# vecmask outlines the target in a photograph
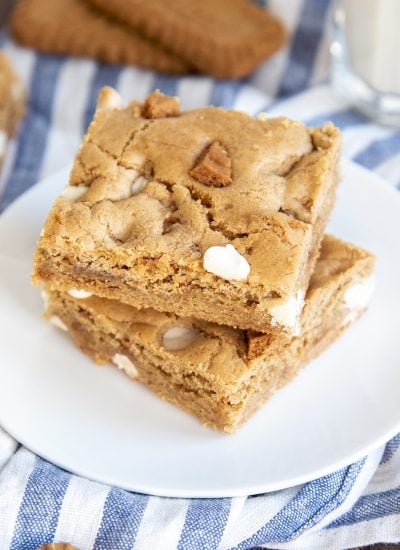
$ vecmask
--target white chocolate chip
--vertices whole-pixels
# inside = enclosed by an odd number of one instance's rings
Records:
[[[72,201],[78,200],[80,198],[88,191],[89,187],[84,185],[80,186],[72,185],[67,185],[64,189],[61,194],[65,199]]]
[[[295,329],[298,322],[298,319],[303,307],[304,301],[304,297],[303,293],[300,289],[296,294],[292,296],[287,300],[282,303],[276,305],[269,308],[269,313],[273,318],[271,322],[271,326],[282,325],[290,328]]]
[[[186,348],[193,343],[193,342],[198,336],[198,331],[194,329],[189,327],[181,326],[177,325],[169,328],[165,331],[162,337],[162,344],[164,348],[170,351],[174,351],[179,350]]]
[[[146,185],[148,181],[143,175],[139,175],[134,181],[131,186],[131,191],[132,195],[139,193]]]
[[[46,309],[47,311],[49,304],[49,295],[45,290],[41,290],[41,292],[40,292],[43,302],[45,311]]]
[[[49,323],[58,328],[64,331],[68,331],[68,329],[64,322],[58,317],[59,316],[54,315],[49,318]]]
[[[135,380],[139,378],[139,374],[135,366],[130,359],[126,356],[118,353],[113,356],[112,360],[115,365],[121,370],[125,372],[131,379]]]
[[[267,114],[268,113],[262,112],[260,112],[257,116],[256,118],[261,121],[265,121],[269,118]]]
[[[374,276],[370,276],[363,279],[347,288],[344,294],[343,299],[346,306],[351,309],[364,309],[368,304],[371,298],[374,288],[375,284],[375,280]]]
[[[97,102],[97,107],[103,109],[118,109],[123,107],[122,99],[118,92],[110,87],[104,87],[100,91]]]
[[[4,130],[0,130],[0,156],[3,156],[6,150],[7,143],[8,139],[8,137],[5,131]]]
[[[230,280],[246,280],[250,271],[250,266],[246,258],[239,253],[230,243],[225,246],[213,246],[207,249],[204,255],[203,262],[203,266],[205,270],[225,279]]]
[[[129,153],[129,163],[135,167],[139,169],[142,167],[146,159],[142,154],[136,151],[134,151]]]
[[[69,291],[68,289],[68,294],[72,297],[76,299],[86,299],[92,296],[92,293],[88,291],[81,289],[70,289]]]

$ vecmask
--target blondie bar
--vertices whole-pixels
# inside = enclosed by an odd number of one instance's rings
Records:
[[[48,291],[46,316],[57,326],[69,331],[78,346],[98,363],[113,363],[134,379],[140,380],[162,398],[197,416],[202,422],[214,428],[228,432],[234,431],[279,388],[290,381],[306,363],[319,354],[345,330],[366,308],[373,288],[374,257],[368,252],[327,235],[323,242],[320,256],[307,293],[298,333],[289,341],[272,334],[258,334],[151,310],[140,310],[119,302],[93,296],[89,297],[55,291]]]
[[[0,169],[4,158],[8,141],[13,136],[19,121],[22,117],[25,109],[25,94],[22,84],[20,80],[13,70],[6,54],[0,51]]]
[[[210,107],[180,112],[178,99],[154,91],[143,104],[134,101],[124,109],[118,94],[109,87],[101,91],[95,116],[76,158],[68,185],[53,206],[42,232],[35,256],[33,282],[63,291],[73,289],[120,301],[141,308],[150,308],[245,329],[293,335],[315,264],[327,219],[333,206],[338,179],[339,131],[329,123],[322,128],[308,129],[304,124],[283,118],[253,118],[241,112]]]

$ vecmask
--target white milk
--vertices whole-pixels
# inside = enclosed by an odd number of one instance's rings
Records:
[[[354,72],[360,76],[378,91],[385,92],[400,93],[400,0],[343,0],[343,7],[345,11],[345,31],[349,58]]]

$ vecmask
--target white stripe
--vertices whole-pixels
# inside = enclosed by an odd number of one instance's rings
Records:
[[[12,168],[14,164],[16,152],[17,148],[15,139],[7,142],[6,150],[6,154],[3,160],[2,165],[0,159],[0,199],[1,199],[10,175]]]
[[[110,488],[101,484],[80,478],[76,476],[72,476],[65,494],[60,512],[55,536],[55,540],[67,541],[79,548],[92,548],[94,544],[102,520],[104,504]]]
[[[8,461],[15,451],[18,445],[15,439],[14,439],[0,427],[0,471],[4,466],[7,461]]]
[[[139,528],[135,542],[134,549],[137,550],[171,550],[177,548],[185,520],[187,511],[190,501],[181,499],[171,499],[154,497],[150,497]]]
[[[383,446],[370,453],[366,460],[361,472],[358,475],[353,485],[344,502],[334,510],[326,515],[322,520],[308,531],[308,533],[321,529],[350,510],[358,499],[363,495],[366,488],[372,477],[375,473],[378,467],[384,451],[385,446]]]
[[[31,80],[32,71],[36,57],[33,51],[28,49],[19,47],[9,40],[6,40],[2,49],[9,57],[15,72],[17,73],[26,89],[28,88]]]
[[[400,539],[400,514],[393,515],[356,523],[351,525],[332,528],[307,535],[302,536],[291,542],[285,543],[262,545],[263,548],[290,550],[340,550],[358,547],[380,543],[397,543]]]
[[[118,83],[118,89],[125,103],[133,99],[141,100],[145,98],[151,87],[155,75],[152,72],[133,68],[125,68],[120,75]]]
[[[83,129],[83,119],[88,97],[91,82],[96,65],[92,61],[71,59],[63,64],[55,93],[53,110],[47,145],[41,168],[41,177],[44,177],[72,162],[79,146]]]
[[[350,127],[342,132],[343,138],[343,153],[348,158],[352,158],[365,149],[375,140],[384,138],[390,135],[394,131],[387,128],[372,123],[370,124],[362,124],[355,127]]]
[[[292,0],[288,1],[276,0],[271,0],[268,4],[268,9],[283,21],[289,34],[289,40],[285,47],[280,50],[258,69],[251,80],[252,85],[258,89],[271,97],[275,97],[280,87],[283,75],[288,64],[292,36],[298,24],[299,17],[304,0]]]
[[[270,109],[269,114],[284,116],[295,119],[306,120],[316,117],[322,116],[329,113],[339,111],[349,107],[349,102],[336,96],[328,85],[322,85],[306,91],[291,98],[285,101],[280,101]]]
[[[400,488],[400,449],[399,447],[392,458],[384,464],[380,465],[376,473],[370,482],[364,494],[368,495]]]
[[[399,184],[400,180],[400,169],[399,171],[400,163],[400,153],[392,157],[387,160],[374,169],[375,172],[385,179],[391,183],[395,185]]]
[[[271,103],[272,99],[264,94],[253,88],[249,86],[243,86],[239,92],[235,102],[234,108],[238,110],[247,112],[248,114],[253,115],[261,110],[266,110]]]
[[[229,517],[226,525],[225,532],[220,544],[220,550],[226,550],[236,546],[256,532],[271,519],[287,504],[296,496],[303,486],[303,485],[268,494],[270,495],[243,499],[241,498],[233,498]]]
[[[208,105],[211,93],[213,83],[212,79],[205,77],[183,77],[178,84],[178,95],[181,99],[181,105],[183,109],[189,109]]]
[[[26,449],[20,449],[8,463],[0,473],[0,550],[8,550],[12,540],[17,517],[24,496],[26,485],[35,463],[35,455]]]

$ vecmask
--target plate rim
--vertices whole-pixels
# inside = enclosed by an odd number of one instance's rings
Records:
[[[153,496],[173,498],[223,498],[240,497],[266,493],[291,487],[317,479],[358,461],[377,449],[388,441],[400,431],[400,420],[392,427],[368,444],[357,451],[336,462],[331,465],[296,476],[271,483],[264,484],[260,482],[253,489],[248,485],[240,489],[235,489],[230,491],[209,489],[193,491],[173,488],[160,490],[155,487],[149,487],[148,482],[143,487],[140,483],[123,482],[110,476],[104,475],[98,476],[79,467],[68,465],[68,459],[64,461],[53,457],[51,453],[41,451],[31,442],[19,433],[15,433],[12,427],[0,417],[0,426],[17,441],[27,449],[45,460],[74,474],[99,483]],[[29,193],[35,193],[40,185],[51,179],[65,177],[70,169],[69,165],[40,180],[9,205],[0,216],[0,227],[8,218],[13,216],[13,211],[21,201],[26,200]],[[346,172],[349,168],[361,172],[370,179],[371,183],[377,187],[382,186],[400,201],[398,191],[379,175],[358,164],[346,159],[341,159]]]

